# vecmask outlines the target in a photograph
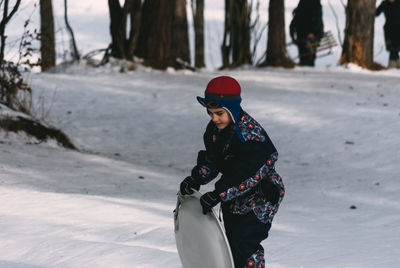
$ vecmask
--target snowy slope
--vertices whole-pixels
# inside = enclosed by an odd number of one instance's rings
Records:
[[[206,71],[198,73],[169,71],[163,72],[142,69],[133,73],[120,73],[112,68],[92,69],[80,65],[58,74],[35,74],[30,77],[37,106],[44,97],[47,107],[52,106],[49,120],[68,134],[83,152],[67,151],[51,143],[37,145],[28,143],[19,135],[0,133],[0,267],[34,268],[53,267],[181,267],[175,246],[172,215],[179,183],[189,172],[202,145],[202,134],[209,119],[203,108],[196,103],[195,96],[201,95],[209,79],[217,75],[226,74],[236,77],[243,87],[243,107],[265,127],[280,153],[277,169],[284,179],[287,193],[267,240],[263,242],[269,268],[300,267],[398,267],[400,263],[400,241],[399,160],[400,102],[399,71],[371,72],[355,68],[297,68],[293,70],[273,69],[245,69],[223,73]],[[208,186],[201,191],[212,189]]]

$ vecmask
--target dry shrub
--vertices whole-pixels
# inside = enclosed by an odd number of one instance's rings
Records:
[[[18,111],[31,115],[31,107],[32,105],[31,100],[32,88],[26,83],[22,74],[23,71],[28,72],[32,70],[35,66],[40,66],[40,57],[32,61],[31,60],[38,51],[36,43],[40,42],[40,34],[35,28],[32,32],[29,28],[30,19],[25,21],[23,33],[20,40],[18,52],[18,58],[16,62],[2,60],[0,63],[0,102],[12,109]]]
[[[21,73],[17,65],[12,62],[4,61],[0,69],[0,102],[4,104],[10,108],[14,110],[23,112],[29,114],[29,109],[23,100],[26,99],[26,95],[31,95],[32,91],[31,87],[25,82]]]

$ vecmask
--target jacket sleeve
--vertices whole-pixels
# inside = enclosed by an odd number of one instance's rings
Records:
[[[380,5],[377,7],[376,12],[376,16],[378,16],[384,11],[385,7],[385,1],[382,1]]]
[[[315,12],[313,20],[313,24],[312,24],[314,28],[312,32],[317,36],[323,36],[324,32],[324,26],[322,18],[323,17],[322,12],[322,8],[318,8],[320,9],[315,10]]]
[[[192,169],[191,176],[198,182],[203,185],[206,184],[212,180],[217,176],[219,172],[216,166],[207,155],[207,151],[201,150],[203,151],[199,151],[197,161],[197,165]]]
[[[191,176],[197,180],[201,184],[206,184],[215,178],[216,178],[219,172],[217,167],[215,163],[216,163],[216,158],[215,153],[211,145],[212,141],[212,127],[211,122],[207,127],[206,131],[203,138],[206,150],[199,151],[197,159],[197,165],[192,169]]]
[[[238,157],[236,166],[231,168],[234,169],[231,176],[227,176],[223,175],[220,180],[216,184],[216,191],[223,202],[229,201],[243,195],[255,189],[256,186],[274,170],[274,164],[277,159],[277,153],[275,152],[269,155],[261,143],[254,141],[243,143],[242,149]],[[279,188],[275,190],[279,192]]]
[[[293,42],[296,43],[297,40],[296,25],[297,22],[296,21],[297,19],[295,14],[294,12],[294,16],[289,26],[289,30],[290,36]]]

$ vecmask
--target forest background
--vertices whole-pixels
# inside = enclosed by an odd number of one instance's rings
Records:
[[[68,1],[68,11],[69,21],[74,31],[78,49],[82,55],[97,49],[106,48],[111,42],[109,26],[110,21],[107,1],[87,0],[89,1]],[[222,65],[221,48],[224,29],[224,1],[205,0],[204,21],[205,55],[206,68],[214,70]],[[7,38],[6,59],[15,59],[18,54],[18,44],[24,29],[24,22],[31,17],[29,29],[40,29],[39,7],[34,5],[39,1],[30,0],[22,2],[18,12],[7,26],[6,31]],[[346,19],[345,8],[346,1],[334,0],[321,0],[323,11],[323,18],[325,26],[325,31],[331,31],[338,42],[343,42]],[[69,44],[69,38],[64,21],[64,0],[53,0],[54,19],[56,38],[57,64],[68,58]],[[385,20],[384,16],[375,17],[374,52],[374,61],[386,66],[388,55],[384,47],[383,26]],[[340,45],[333,48],[331,54],[317,59],[316,66],[336,66],[342,53]],[[298,4],[298,0],[285,0],[285,21],[286,43],[290,44],[289,27],[293,11]],[[187,1],[187,14],[191,59],[192,65],[194,60],[194,36],[192,12],[190,5],[191,1]],[[268,21],[268,1],[260,1],[259,13],[260,21],[257,31],[261,33],[261,29]],[[262,33],[255,52],[255,61],[259,60],[265,52],[267,43],[267,28]],[[297,47],[293,44],[287,46],[288,55],[297,62]],[[257,16],[254,3],[253,7],[252,20]],[[254,43],[254,36],[251,41]]]

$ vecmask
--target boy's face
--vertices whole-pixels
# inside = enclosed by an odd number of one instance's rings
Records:
[[[210,116],[212,121],[216,124],[217,128],[221,130],[227,127],[232,121],[232,119],[230,115],[225,109],[221,108],[208,108],[208,112]]]

